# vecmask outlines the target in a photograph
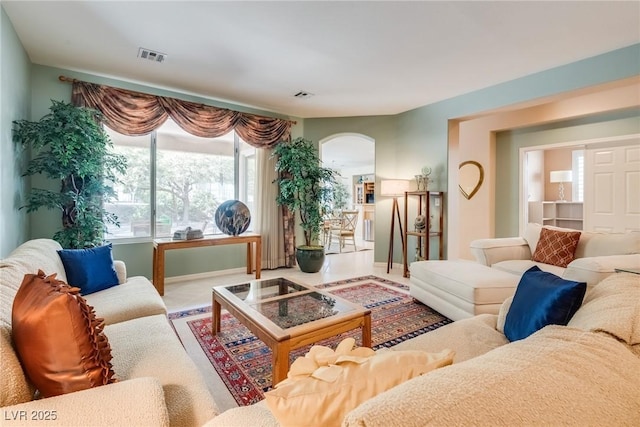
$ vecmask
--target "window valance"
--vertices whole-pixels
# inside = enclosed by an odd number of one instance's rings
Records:
[[[210,138],[222,136],[234,129],[244,141],[257,148],[268,148],[282,141],[289,139],[292,122],[287,120],[262,116],[166,97],[159,96],[74,80],[72,94],[72,103],[98,110],[103,114],[105,124],[115,131],[125,135],[136,136],[147,134],[159,127],[170,117],[185,131],[196,136]]]

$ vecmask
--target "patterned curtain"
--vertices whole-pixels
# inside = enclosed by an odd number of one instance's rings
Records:
[[[261,178],[255,189],[255,213],[252,217],[253,230],[262,236],[262,269],[274,269],[280,267],[292,267],[289,256],[285,254],[284,226],[282,211],[278,206],[276,201],[279,190],[276,180],[278,173],[275,169],[275,163],[276,159],[272,156],[273,150],[269,149],[256,149],[256,175]]]
[[[98,110],[104,115],[105,125],[122,134],[133,136],[145,135],[162,125],[170,116],[184,131],[199,137],[212,138],[221,136],[234,129],[244,141],[257,148],[269,148],[281,141],[289,140],[292,121],[255,115],[177,99],[147,94],[80,81],[73,81],[72,103]]]
[[[199,137],[212,138],[221,136],[234,129],[244,141],[257,148],[271,148],[281,141],[290,140],[291,121],[245,113],[172,98],[153,95],[86,82],[73,80],[72,101],[74,105],[83,106],[97,110],[103,114],[105,124],[117,132],[131,136],[146,135],[159,127],[170,117],[185,131]],[[295,231],[294,216],[283,206],[282,214],[283,224],[283,233],[277,233],[284,250],[285,266],[290,267],[295,266]]]

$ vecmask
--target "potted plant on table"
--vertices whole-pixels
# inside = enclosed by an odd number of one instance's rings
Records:
[[[275,167],[280,176],[276,181],[279,185],[279,194],[277,198],[277,203],[287,207],[290,211],[299,216],[300,225],[304,234],[305,244],[296,247],[296,259],[301,271],[311,273],[319,271],[324,261],[324,247],[317,244],[323,223],[322,213],[328,210],[332,192],[331,187],[335,182],[336,172],[331,169],[323,167],[317,151],[312,142],[303,138],[297,138],[292,141],[278,144],[275,148],[273,154],[277,159]]]
[[[101,114],[97,111],[63,102],[52,101],[51,112],[35,122],[24,120],[14,121],[13,138],[15,142],[32,149],[31,157],[24,175],[29,176],[42,174],[48,178],[61,181],[61,187],[59,192],[34,187],[28,195],[25,207],[29,213],[41,208],[60,209],[62,213],[62,228],[55,233],[53,237],[62,247],[76,249],[103,245],[107,224],[118,224],[117,216],[104,210],[104,203],[114,197],[115,193],[113,186],[118,181],[117,176],[124,173],[126,166],[126,158],[111,151],[113,145],[100,122]]]

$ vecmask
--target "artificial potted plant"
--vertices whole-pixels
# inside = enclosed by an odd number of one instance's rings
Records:
[[[34,122],[24,120],[14,121],[13,139],[24,147],[31,147],[31,157],[24,176],[42,174],[50,179],[61,181],[61,188],[59,192],[38,188],[32,188],[23,207],[32,212],[41,208],[60,209],[62,213],[62,227],[52,237],[65,248],[85,248],[103,245],[107,224],[118,224],[117,216],[104,210],[104,203],[115,196],[113,185],[118,182],[117,176],[124,173],[126,166],[126,157],[114,153],[111,149],[113,145],[101,124],[101,114],[97,111],[58,101],[52,101],[49,114]]]
[[[331,200],[331,187],[335,182],[336,172],[328,168],[322,167],[320,158],[312,142],[303,138],[297,138],[292,141],[279,143],[275,148],[273,154],[277,159],[275,167],[280,176],[276,181],[279,185],[279,194],[277,198],[277,204],[286,206],[290,211],[299,216],[299,222],[304,234],[305,244],[296,247],[296,259],[301,271],[311,273],[319,271],[324,261],[324,247],[317,244],[319,235],[323,224],[322,212],[326,211]]]

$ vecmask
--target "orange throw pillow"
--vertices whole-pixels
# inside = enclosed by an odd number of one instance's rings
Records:
[[[574,260],[576,249],[581,235],[581,231],[570,232],[541,228],[540,237],[532,258],[533,261],[539,262],[561,267],[565,267]]]
[[[111,362],[111,349],[107,339],[103,332],[104,320],[96,317],[94,311],[79,294],[79,288],[72,287],[62,281],[55,279],[56,275],[46,276],[40,269],[37,275],[26,274],[14,300],[12,315],[12,336],[21,362],[28,376],[43,397],[49,397],[82,390],[115,382]]]

